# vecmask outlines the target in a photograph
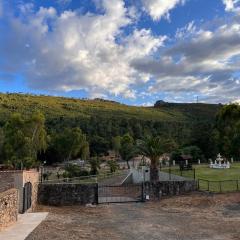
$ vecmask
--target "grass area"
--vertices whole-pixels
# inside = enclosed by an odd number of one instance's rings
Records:
[[[196,178],[199,179],[204,179],[214,181],[233,180],[240,180],[240,163],[236,163],[232,164],[230,169],[212,169],[207,165],[197,165],[193,167],[196,169]]]
[[[235,191],[239,189],[240,191],[240,163],[236,163],[232,164],[230,169],[211,169],[207,164],[205,165],[194,165],[195,171],[195,176],[198,181],[199,179],[199,184],[200,190],[207,190],[213,192],[228,192]],[[171,173],[177,175],[181,175],[184,177],[193,178],[194,176],[194,172],[192,171],[184,171],[181,173],[178,167],[175,167],[171,169]],[[163,171],[168,172],[168,171],[167,167],[166,169],[162,169]]]
[[[206,165],[196,166],[196,178],[199,179],[205,179],[209,181],[207,181],[199,180],[199,184],[200,190],[208,190],[212,192],[228,192],[235,191],[240,189],[240,163],[236,163],[232,164],[230,169],[211,169]]]

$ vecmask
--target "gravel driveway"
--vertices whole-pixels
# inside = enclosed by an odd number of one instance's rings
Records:
[[[240,193],[219,195],[209,195],[197,193],[189,195],[169,198],[165,199],[160,202],[150,203],[113,204],[109,205],[100,205],[96,207],[70,207],[56,208],[40,207],[38,211],[49,211],[50,213],[46,220],[31,233],[26,240],[43,240],[47,239],[68,240],[77,240],[81,239],[92,240],[131,240],[135,239],[140,240],[212,240],[240,240]]]

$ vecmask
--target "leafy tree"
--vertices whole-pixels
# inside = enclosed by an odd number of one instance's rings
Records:
[[[105,139],[104,138],[97,135],[95,135],[90,138],[90,144],[91,156],[95,156],[107,154],[108,150],[110,149],[109,142]]]
[[[43,114],[39,112],[35,113],[34,113],[30,119],[26,121],[26,125],[27,127],[26,131],[31,140],[31,157],[36,159],[37,157],[37,153],[42,152],[40,151],[45,151],[47,147],[47,134],[45,128],[45,118]]]
[[[20,168],[25,167],[29,168],[37,164],[37,156],[38,152],[44,151],[47,146],[46,140],[47,136],[45,129],[44,122],[44,117],[41,113],[34,114],[28,119],[25,120],[21,115],[17,113],[12,115],[9,120],[5,125],[3,131],[4,129],[4,141],[3,148],[5,161],[10,165],[14,166],[16,168]]]
[[[218,150],[226,156],[230,158],[231,157],[239,158],[240,154],[240,145],[239,147],[240,139],[240,106],[237,104],[231,104],[223,107],[219,112],[216,119],[215,138],[218,146]]]
[[[91,168],[90,173],[92,175],[97,175],[99,171],[100,167],[100,161],[98,157],[93,157],[89,159],[89,163]]]
[[[191,155],[192,159],[192,160],[196,162],[199,158],[201,160],[203,159],[203,155],[201,149],[199,147],[195,146],[186,146],[188,147],[183,147],[185,148],[181,149],[182,154],[189,155]]]
[[[216,138],[215,137],[216,133],[213,129],[213,124],[211,124],[207,122],[208,123],[200,123],[202,124],[197,123],[195,124],[191,133],[191,136],[189,137],[189,141],[187,145],[194,146],[196,146],[200,148],[202,153],[207,159],[212,158],[217,154]]]
[[[127,162],[128,169],[130,169],[129,161],[136,155],[136,147],[134,145],[134,140],[131,135],[127,133],[121,139],[121,146],[119,150],[119,152],[121,156],[121,158]]]
[[[60,133],[55,136],[54,143],[55,148],[58,153],[60,153],[61,159],[61,160],[68,161],[73,157],[79,156],[83,157],[87,157],[89,153],[89,147],[88,143],[86,139],[86,135],[81,132],[83,131],[79,128],[78,127],[74,128],[65,128],[62,133]]]
[[[171,158],[172,162],[174,160],[177,162],[181,161],[182,159],[181,155],[182,157],[182,151],[179,149],[174,150],[171,154]]]
[[[173,141],[167,139],[163,139],[159,137],[148,137],[143,140],[139,140],[138,143],[139,152],[144,156],[148,157],[149,158],[151,162],[150,169],[150,178],[151,182],[157,182],[159,179],[158,171],[159,167],[159,159],[162,154],[166,152],[170,152],[174,149],[175,145]]]
[[[118,157],[119,156],[119,152],[121,148],[121,137],[119,136],[115,136],[117,137],[113,137],[112,140],[112,147],[115,152],[115,156]]]

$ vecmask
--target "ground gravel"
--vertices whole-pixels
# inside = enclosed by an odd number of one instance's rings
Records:
[[[38,211],[49,211],[49,215],[46,220],[39,225],[25,240],[43,240],[47,239],[66,240],[125,240],[190,240],[240,240],[240,193],[226,194],[217,194],[217,195],[201,193],[194,193],[189,195],[173,197],[164,199],[159,202],[120,204],[99,205],[95,207],[83,207],[79,206],[71,207],[47,207],[39,206]]]

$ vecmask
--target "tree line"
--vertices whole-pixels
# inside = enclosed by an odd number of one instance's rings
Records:
[[[240,106],[236,104],[231,104],[222,107],[217,114],[215,122],[205,121],[179,122],[166,122],[145,120],[139,120],[135,118],[124,119],[97,117],[95,116],[88,119],[63,117],[46,120],[44,115],[40,112],[35,112],[28,116],[18,113],[13,113],[0,129],[0,162],[17,169],[38,166],[41,162],[45,161],[49,164],[66,161],[76,158],[88,159],[106,155],[110,149],[114,150],[117,156],[119,156],[128,163],[131,158],[143,150],[141,142],[149,143],[151,139],[157,141],[159,148],[161,146],[161,153],[170,152],[173,158],[177,159],[182,154],[187,154],[192,155],[194,162],[198,159],[207,161],[210,158],[214,158],[219,151],[227,157],[239,158],[240,150],[239,146],[240,142]]]

